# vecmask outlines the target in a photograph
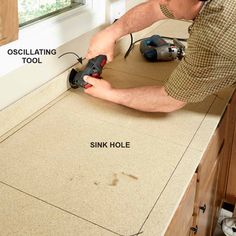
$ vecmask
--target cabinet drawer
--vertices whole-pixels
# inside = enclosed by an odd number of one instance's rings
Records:
[[[177,209],[173,218],[165,234],[165,236],[181,235],[182,236],[189,236],[191,227],[193,222],[193,212],[195,196],[197,180],[197,174],[195,174],[192,179],[180,203],[178,209]]]

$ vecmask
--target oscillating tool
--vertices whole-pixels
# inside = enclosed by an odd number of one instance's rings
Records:
[[[69,76],[69,81],[72,88],[76,88],[80,87],[87,88],[93,86],[85,81],[84,81],[83,77],[86,75],[94,77],[98,79],[101,79],[100,74],[101,76],[102,70],[107,61],[107,57],[104,55],[100,55],[96,57],[91,59],[90,59],[84,69],[80,71],[73,69],[72,70]]]

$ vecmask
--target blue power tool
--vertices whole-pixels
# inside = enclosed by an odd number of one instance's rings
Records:
[[[175,39],[173,39],[173,44],[166,42],[163,38],[158,35],[154,35],[141,41],[140,46],[140,51],[145,58],[149,61],[153,62],[162,61],[171,61],[177,59],[177,58],[181,60],[182,58],[185,54],[185,47],[179,40]]]

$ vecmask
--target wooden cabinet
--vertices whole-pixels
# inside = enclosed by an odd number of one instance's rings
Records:
[[[214,228],[216,221],[216,216],[219,208],[221,204],[221,199],[225,192],[225,180],[227,176],[227,170],[222,171],[221,166],[222,164],[226,163],[225,156],[224,157],[225,149],[225,141],[227,118],[228,112],[226,111],[208,146],[208,147],[197,169],[197,188],[194,209],[194,213],[195,217],[194,226],[197,231],[193,235],[202,236],[209,236],[213,234]]]
[[[199,236],[212,236],[213,234],[218,215],[219,209],[223,200],[230,195],[232,200],[232,192],[236,191],[236,186],[235,182],[236,178],[236,141],[233,143],[233,136],[236,140],[236,127],[235,123],[236,105],[236,95],[234,95],[223,116],[209,144],[207,149],[185,194],[166,232],[165,236],[177,235],[186,236],[190,236],[194,235]],[[231,183],[227,180],[231,178]]]
[[[212,235],[217,218],[217,213],[221,205],[221,202],[224,197],[226,188],[225,190],[227,176],[228,160],[229,159],[226,155],[225,147],[226,141],[228,114],[228,109],[227,109],[216,130],[201,161],[197,170],[198,175],[197,194],[196,192],[195,206],[196,224],[198,228],[196,235],[201,236],[205,236]]]
[[[214,165],[204,188],[200,190],[201,192],[201,196],[196,205],[197,216],[196,223],[198,230],[196,234],[198,236],[206,236],[211,235],[212,231],[212,227],[214,220],[214,216],[213,216],[216,197],[217,187],[218,172],[217,163],[214,164],[216,165]]]
[[[236,137],[235,135],[234,140],[235,140],[233,144],[231,160],[230,161],[229,179],[227,187],[227,196],[228,202],[230,202],[234,204],[236,203]],[[236,126],[235,128],[235,134],[236,132]]]
[[[0,46],[15,40],[18,38],[18,27],[19,29],[18,20],[18,13],[17,0],[0,0]]]
[[[169,226],[165,235],[166,236],[180,235],[183,236],[189,236],[190,232],[190,229],[193,224],[193,215],[192,217],[193,212],[193,208],[195,197],[197,178],[197,174],[195,174],[192,179],[177,210],[174,216],[170,225]],[[179,227],[179,222],[181,222],[181,227]]]

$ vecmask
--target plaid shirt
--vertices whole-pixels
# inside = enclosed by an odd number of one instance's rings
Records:
[[[219,91],[224,88],[229,86],[236,82],[236,9],[236,0],[209,0],[204,6],[202,10],[193,22],[190,32],[190,36],[188,40],[188,47],[186,51],[186,55],[179,64],[165,84],[165,89],[170,96],[186,102],[197,102],[201,101],[206,97]],[[171,12],[166,7],[162,6],[161,7],[162,12],[169,18],[174,18]]]

